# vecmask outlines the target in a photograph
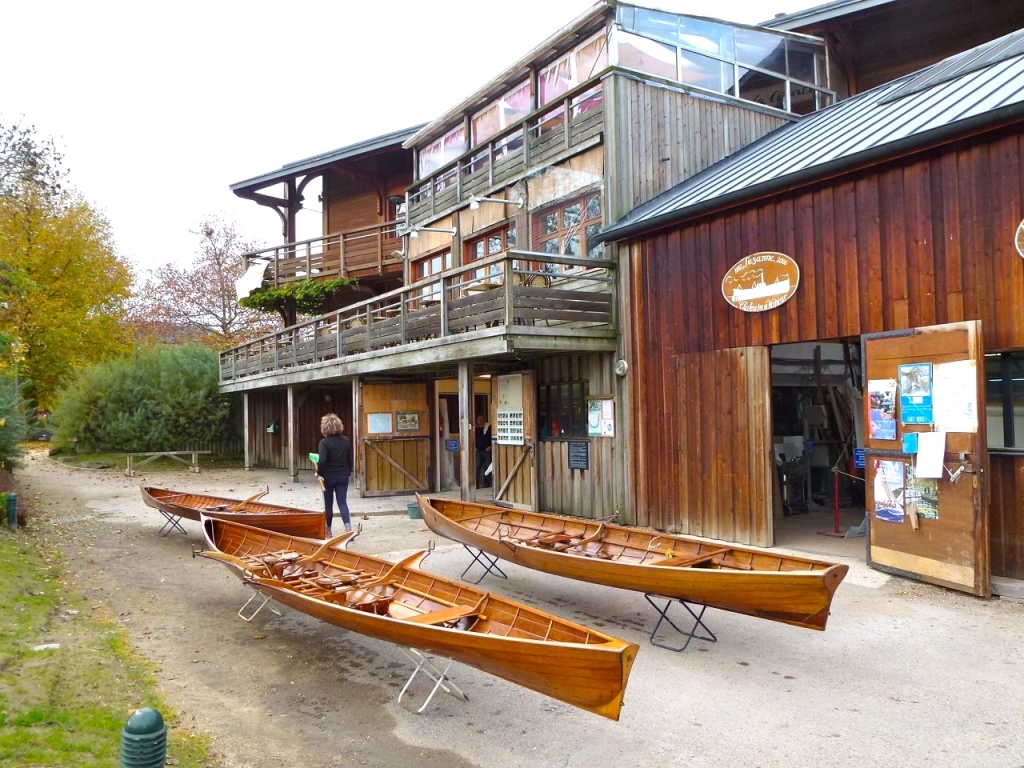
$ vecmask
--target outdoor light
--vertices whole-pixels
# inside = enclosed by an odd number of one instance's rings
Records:
[[[407,232],[411,238],[418,238],[420,232],[434,232],[447,233],[453,236],[457,234],[457,228],[433,228],[429,227],[413,226]]]
[[[510,204],[515,205],[520,209],[524,206],[524,201],[522,198],[514,199],[507,199],[470,196],[469,209],[472,210],[478,210],[481,202],[490,202]]]

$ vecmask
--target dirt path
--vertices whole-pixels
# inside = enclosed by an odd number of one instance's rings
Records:
[[[656,617],[640,595],[561,579],[507,565],[508,581],[487,578],[483,587],[640,644],[620,722],[607,721],[461,665],[452,666],[452,678],[470,697],[466,703],[440,693],[421,716],[410,712],[396,697],[413,668],[397,647],[332,627],[285,608],[278,617],[266,609],[249,624],[235,615],[247,597],[246,588],[220,564],[190,555],[201,540],[198,524],[185,522],[188,535],[158,536],[161,516],[141,503],[140,482],[243,498],[269,485],[268,501],[310,508],[319,506],[311,476],[292,484],[282,471],[163,472],[131,480],[114,471],[82,472],[36,456],[19,475],[22,491],[40,512],[35,525],[52,525],[75,586],[95,604],[105,603],[127,629],[140,652],[160,665],[159,685],[188,726],[211,736],[222,768],[263,768],[267,766],[447,766],[597,768],[691,763],[779,768],[801,765],[870,768],[874,766],[1024,768],[1024,643],[1024,605],[998,600],[982,600],[881,574],[850,558],[851,573],[837,591],[827,632],[819,633],[714,610],[705,617],[718,643],[696,642],[682,654],[651,647],[646,636]],[[352,549],[391,557],[425,547],[434,536],[404,513],[406,499],[353,500],[353,511],[371,513]],[[424,567],[447,578],[458,578],[468,561],[461,546],[441,540]],[[426,689],[417,683],[414,708]]]

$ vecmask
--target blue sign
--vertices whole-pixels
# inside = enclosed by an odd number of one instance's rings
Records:
[[[856,468],[863,469],[866,465],[865,448],[854,448],[854,465]]]
[[[448,452],[458,452],[458,439],[447,439],[445,442],[445,447]]]

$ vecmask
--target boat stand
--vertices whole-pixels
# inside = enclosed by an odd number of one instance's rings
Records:
[[[489,574],[490,574],[502,579],[507,579],[507,576],[498,565],[498,558],[493,556],[481,550],[471,547],[464,543],[463,545],[467,552],[474,558],[462,573],[460,578],[469,583],[478,584]],[[466,578],[466,574],[477,564],[483,567],[484,571],[476,581]]]
[[[691,604],[681,599],[667,597],[655,594],[645,593],[645,598],[652,607],[659,613],[659,617],[650,635],[650,644],[677,652],[684,651],[694,638],[711,642],[717,642],[717,638],[703,621],[703,616],[708,606],[701,604]],[[655,639],[662,622],[667,622],[677,633],[686,637],[681,646],[674,646]],[[684,607],[694,622],[691,628],[687,630],[680,628],[668,615],[670,607],[677,602]],[[699,628],[703,629],[708,635],[697,634]],[[699,612],[695,612],[694,608],[699,607]],[[662,606],[657,601],[664,601]]]
[[[419,714],[425,710],[439,689],[451,695],[464,701],[468,701],[466,694],[453,683],[446,675],[453,661],[448,659],[443,670],[435,663],[433,658],[414,648],[398,647],[415,665],[415,669],[403,687],[398,697],[398,702],[401,703],[403,697],[418,674],[422,672],[434,682],[433,687],[423,703],[415,712]]]
[[[253,588],[253,593],[247,601],[238,612],[239,617],[247,622],[251,622],[256,616],[267,604],[271,599],[270,597]],[[245,613],[246,608],[255,600],[261,600],[256,608],[247,616]],[[272,606],[268,609],[277,616],[281,616],[281,613]]]
[[[187,532],[180,523],[180,517],[169,513],[162,509],[157,509],[165,517],[165,523],[158,533],[165,537],[174,530],[176,530],[183,535],[187,536]]]

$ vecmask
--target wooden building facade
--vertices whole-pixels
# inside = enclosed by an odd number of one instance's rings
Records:
[[[635,427],[631,450],[636,470],[633,502],[639,524],[771,546],[774,474],[771,353],[780,344],[837,342],[862,351],[849,362],[869,404],[868,381],[897,378],[897,362],[972,360],[978,413],[976,429],[945,436],[946,470],[963,467],[970,479],[938,479],[939,517],[890,528],[872,514],[868,557],[891,569],[978,594],[989,593],[989,579],[1024,579],[1024,433],[1015,374],[1024,356],[1024,103],[1013,86],[1024,59],[999,55],[1024,35],[1018,32],[974,54],[988,66],[948,70],[944,80],[911,79],[851,100],[833,110],[763,141],[736,162],[676,188],[612,227],[610,236],[631,238],[620,252],[620,269],[629,273],[632,340],[628,361],[635,372],[630,408]],[[743,311],[728,301],[723,281],[734,265],[753,254],[788,255],[799,267],[799,287],[787,302],[764,311]],[[867,448],[867,498],[869,510],[878,486],[873,485],[873,459],[916,464],[896,441],[874,440],[870,432],[857,445]],[[781,164],[821,154],[822,136],[857,137],[860,145],[787,172]],[[898,137],[885,136],[894,122],[919,125]],[[898,432],[931,431],[902,421]],[[963,93],[972,93],[976,107],[964,109]],[[901,544],[890,547],[884,540],[897,530]],[[938,339],[961,338],[945,351]],[[874,132],[874,144],[857,131]],[[864,422],[870,422],[870,405],[864,405]]]

